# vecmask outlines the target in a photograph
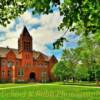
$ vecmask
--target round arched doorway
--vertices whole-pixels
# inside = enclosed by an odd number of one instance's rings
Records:
[[[35,81],[36,79],[36,74],[33,72],[31,72],[29,77],[31,81],[32,80]]]

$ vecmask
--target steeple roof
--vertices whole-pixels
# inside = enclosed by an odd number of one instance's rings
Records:
[[[30,36],[30,35],[25,25],[22,32],[23,37],[24,36]]]

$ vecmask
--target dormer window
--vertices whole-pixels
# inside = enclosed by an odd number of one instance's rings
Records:
[[[27,51],[32,51],[32,38],[29,33],[26,27],[25,26],[22,32],[18,41],[18,48],[19,52],[24,51],[22,50]]]

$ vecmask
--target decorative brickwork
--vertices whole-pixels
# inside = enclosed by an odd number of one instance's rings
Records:
[[[8,47],[6,48],[0,47],[0,81],[9,82],[29,82],[33,81],[42,82],[52,81],[54,79],[52,73],[51,75],[51,70],[53,66],[57,61],[57,60],[54,56],[50,57],[47,56],[40,52],[34,51],[32,49],[32,38],[29,33],[26,27],[25,26],[21,34],[19,39],[18,40],[18,50],[9,48]]]

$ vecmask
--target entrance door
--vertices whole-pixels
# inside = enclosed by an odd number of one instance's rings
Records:
[[[30,74],[30,78],[29,76],[30,80],[36,81],[34,80],[36,80],[36,76],[34,72],[31,72]]]

